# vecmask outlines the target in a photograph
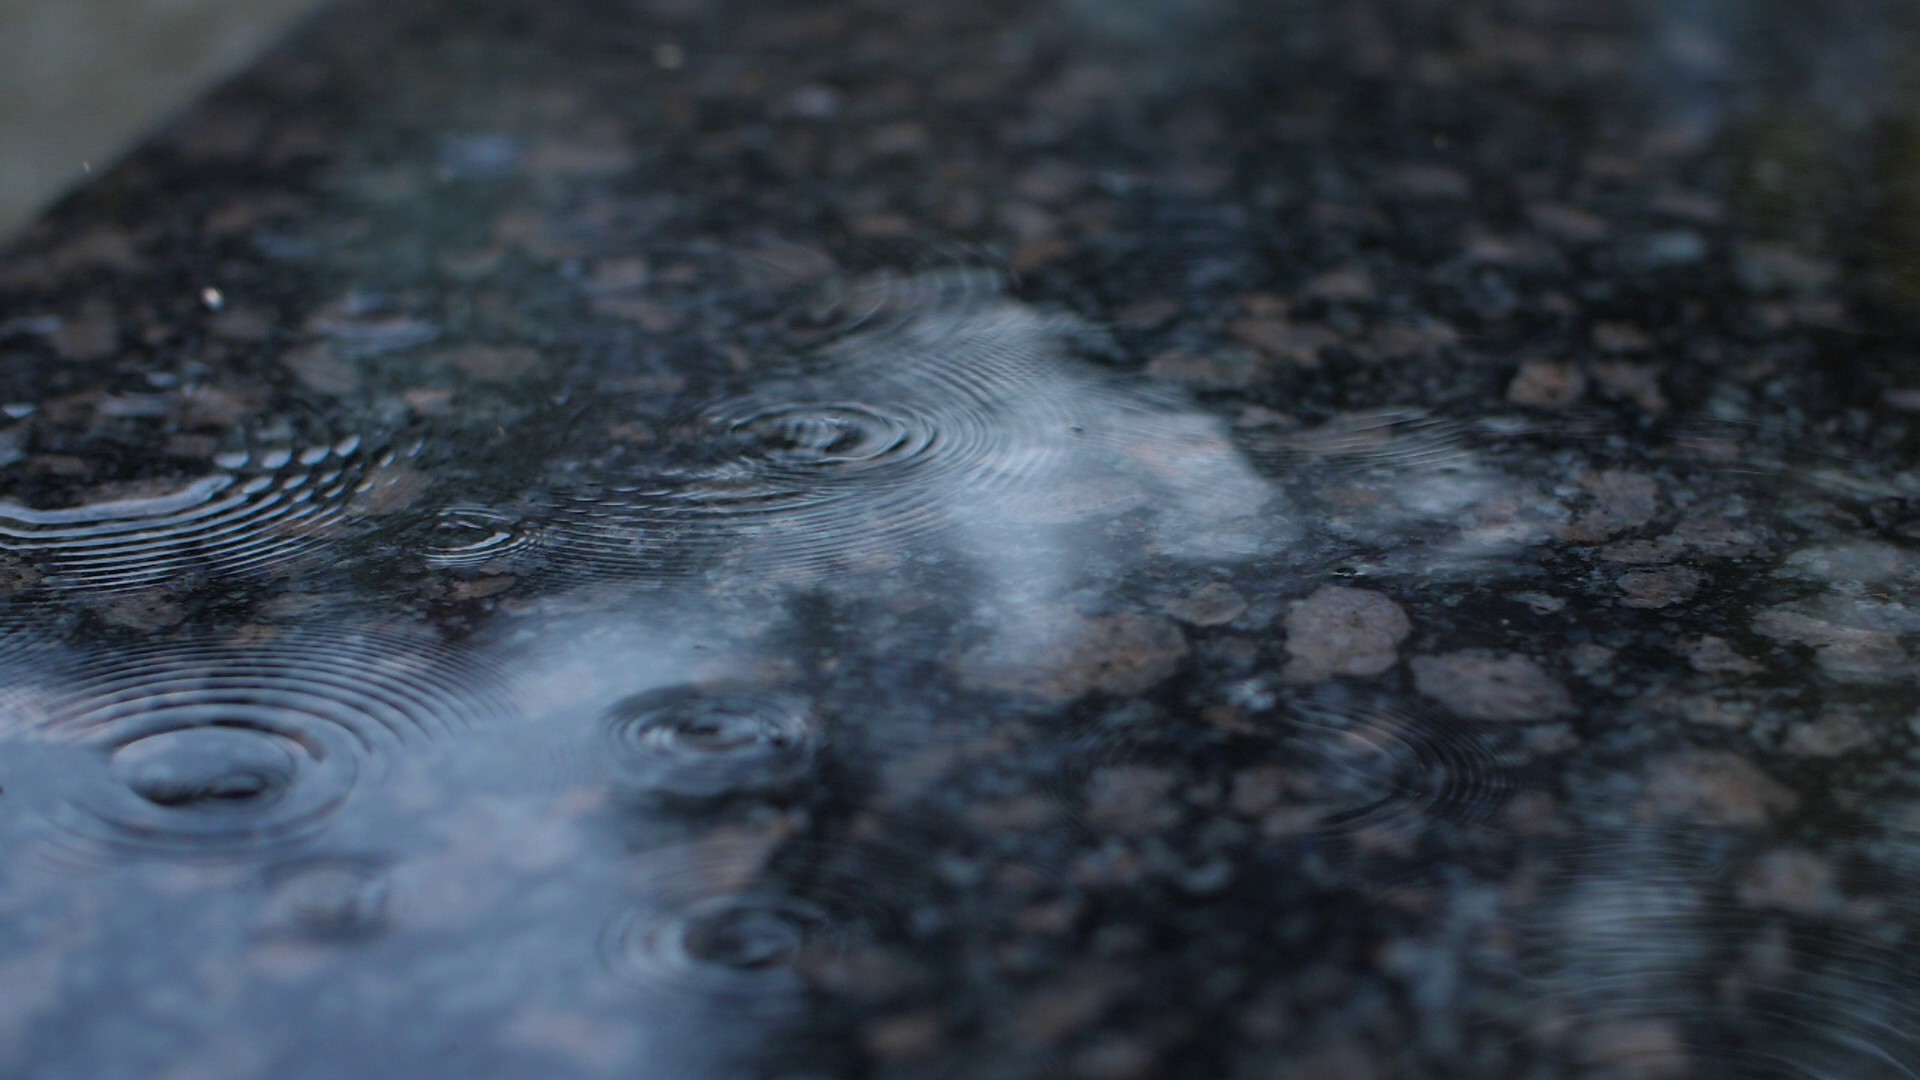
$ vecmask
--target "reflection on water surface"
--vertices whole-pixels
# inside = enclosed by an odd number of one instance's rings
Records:
[[[1913,320],[1898,238],[1910,12],[1861,0],[1815,21],[1782,5],[1310,4],[828,5],[802,10],[579,2],[472,10],[351,3],[22,237],[0,267],[0,1074],[42,1077],[661,1076],[1899,1077],[1920,1074],[1912,1008],[1920,562]]]

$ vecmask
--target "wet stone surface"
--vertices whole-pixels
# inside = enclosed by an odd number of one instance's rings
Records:
[[[1906,4],[1462,2],[812,4],[349,1],[54,209],[0,251],[0,1075],[42,1078],[425,1077],[1910,1077],[1920,1072],[1920,472],[1919,20]]]

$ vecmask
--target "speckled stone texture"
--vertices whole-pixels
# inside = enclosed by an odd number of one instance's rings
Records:
[[[1415,1077],[1909,1077],[1920,1073],[1920,695],[1920,370],[1920,17],[1904,3],[1235,0],[1003,3],[353,0],[54,209],[0,258],[0,1075],[31,1077]]]

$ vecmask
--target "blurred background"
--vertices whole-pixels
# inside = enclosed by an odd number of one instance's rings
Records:
[[[192,101],[201,90],[243,65],[321,0],[0,0],[0,236],[13,232],[49,200],[109,164],[142,133]]]

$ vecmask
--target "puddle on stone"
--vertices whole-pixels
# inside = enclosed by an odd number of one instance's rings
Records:
[[[351,4],[150,153],[58,208],[0,264],[0,458],[0,1076],[1583,1076],[1920,1076],[1913,1010],[1920,511],[1910,282],[1862,230],[1901,237],[1915,140],[1898,55],[1920,27],[1867,3],[1825,20],[1702,4],[1597,12],[1554,1],[1519,5],[1210,4],[1197,20],[1143,3],[796,11],[512,4],[483,18]]]

